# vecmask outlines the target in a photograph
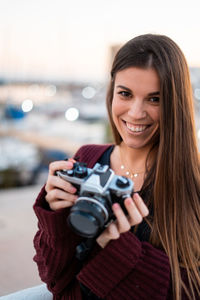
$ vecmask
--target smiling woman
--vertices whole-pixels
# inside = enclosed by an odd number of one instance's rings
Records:
[[[40,276],[56,299],[68,299],[147,300],[151,299],[164,300],[189,300],[200,299],[200,166],[195,134],[192,92],[188,68],[184,55],[176,44],[167,36],[147,34],[135,38],[126,43],[117,53],[113,63],[107,97],[107,107],[115,142],[111,145],[85,145],[78,150],[73,160],[52,162],[49,167],[49,176],[36,201],[34,209],[39,221],[39,228],[34,240],[36,252],[34,259],[38,266]],[[134,192],[119,201],[111,191],[103,190],[108,173],[101,172],[105,167],[95,171],[95,178],[99,176],[97,194],[95,192],[96,182],[90,185],[91,191],[80,204],[80,188],[71,183],[83,182],[87,172],[75,174],[77,156],[80,162],[87,163],[89,168],[93,168],[96,162],[108,166],[119,176],[129,176],[130,182],[134,181]],[[86,231],[78,231],[66,222],[66,218],[71,215],[72,211],[99,229],[94,237],[85,243]],[[65,180],[55,175],[60,170],[72,177]],[[104,219],[104,215],[110,210],[113,220],[97,222]],[[101,207],[104,213],[100,212],[96,206]],[[118,192],[117,181],[114,190]],[[77,204],[83,205],[77,210]],[[129,182],[125,177],[122,182]]]

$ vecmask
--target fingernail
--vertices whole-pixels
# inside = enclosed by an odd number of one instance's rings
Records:
[[[134,193],[134,198],[137,199],[139,198],[139,194],[138,193]]]
[[[70,191],[71,189],[71,193],[74,193],[78,190],[74,187],[71,187]]]
[[[127,198],[126,200],[126,204],[129,205],[133,204],[132,203],[132,199],[131,198]]]
[[[74,163],[76,162],[73,158],[70,158],[67,160],[71,162]]]
[[[149,210],[146,206],[145,209],[146,207],[145,216],[149,215]]]
[[[113,205],[113,209],[119,209],[120,205],[118,203],[114,203]]]
[[[73,162],[71,161],[67,161],[67,166],[69,167],[73,167]]]
[[[74,195],[74,202],[77,200],[78,196],[76,195]]]

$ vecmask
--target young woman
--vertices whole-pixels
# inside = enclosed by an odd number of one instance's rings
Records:
[[[74,157],[79,156],[79,161],[86,162],[88,167],[92,168],[96,162],[109,165],[117,175],[125,175],[134,181],[134,196],[126,198],[124,202],[128,214],[127,215],[117,202],[112,207],[116,218],[97,238],[89,255],[82,261],[76,258],[76,247],[83,239],[67,225],[66,219],[77,198],[76,189],[73,185],[55,175],[56,170],[69,169],[73,168],[73,160],[50,163],[48,181],[37,198],[34,209],[39,221],[39,229],[34,240],[36,252],[34,259],[38,265],[40,276],[56,299],[141,299],[200,299],[200,167],[195,134],[192,91],[187,63],[180,49],[170,38],[160,35],[147,34],[135,38],[126,43],[118,52],[114,60],[111,72],[111,79],[107,97],[107,107],[115,141],[114,145],[86,145],[80,148]]]

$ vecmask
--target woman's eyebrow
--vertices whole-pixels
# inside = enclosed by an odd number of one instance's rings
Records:
[[[152,92],[147,95],[150,96],[160,95],[160,92],[158,91],[154,92]]]
[[[119,88],[127,90],[128,92],[132,92],[130,91],[132,90],[122,85],[118,85],[117,88]]]

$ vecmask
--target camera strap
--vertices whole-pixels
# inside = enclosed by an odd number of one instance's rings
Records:
[[[86,258],[89,254],[93,247],[95,243],[96,238],[88,238],[76,247],[76,258],[80,260],[81,261],[85,260]]]

